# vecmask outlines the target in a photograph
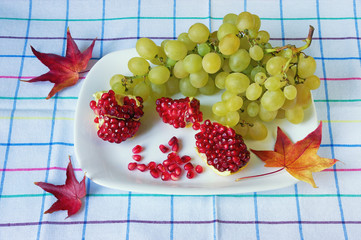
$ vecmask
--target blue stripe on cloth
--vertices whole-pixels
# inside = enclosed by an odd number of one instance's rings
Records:
[[[283,7],[282,0],[279,1],[280,13],[280,19],[281,29],[282,43],[283,47],[285,44],[285,35],[284,26],[283,11]]]
[[[133,193],[129,192],[128,197],[128,202],[127,217],[126,224],[127,222],[126,231],[126,240],[129,240],[130,224],[130,220],[131,204],[131,194]]]
[[[137,19],[137,39],[141,38],[140,37],[140,20],[141,4],[141,0],[138,0],[138,4]]]
[[[212,7],[211,0],[209,0],[208,4],[208,8],[209,22],[209,31],[212,32],[212,23],[211,20],[212,22],[211,7]]]
[[[342,203],[338,181],[337,171],[334,171],[334,177],[335,181],[339,207],[340,212],[340,216],[342,223],[344,235],[344,239],[348,239],[348,236],[344,218]],[[328,124],[329,130],[329,134],[331,145],[330,150],[331,148],[331,154],[332,158],[335,158],[335,156],[333,144],[333,136],[331,123],[330,104],[328,101],[326,101],[327,113]],[[321,30],[320,11],[319,0],[316,0],[317,21],[318,25],[318,33],[320,38],[322,38]],[[322,59],[322,68],[323,76],[326,80],[327,77],[326,75],[325,62],[323,56],[324,56],[323,51],[323,43],[321,39],[319,43],[320,45],[320,52]],[[328,86],[327,81],[324,81],[325,96],[327,100],[329,99],[328,94]],[[336,169],[336,165],[334,165],[333,168]]]
[[[48,143],[0,143],[0,146],[41,146],[56,145],[73,146],[75,145],[73,143],[59,142],[50,142]]]
[[[170,197],[170,240],[173,240],[174,238],[174,197],[172,194]]]
[[[300,239],[302,240],[304,239],[303,232],[301,216],[300,203],[299,204],[298,188],[296,183],[294,186],[295,193],[296,205],[297,209],[297,213],[299,224],[299,229]]]
[[[212,197],[213,214],[213,239],[216,240],[217,238],[217,226],[218,222],[217,219],[218,221],[217,212],[217,204],[216,197],[218,196],[214,195]]]
[[[56,93],[53,98],[54,100],[53,112],[52,117],[49,145],[48,157],[47,162],[47,169],[45,175],[45,180],[43,181],[47,182],[48,180],[50,171],[48,170],[50,167],[52,152],[52,144],[54,136],[55,120],[57,108],[58,98],[58,93]],[[69,17],[69,0],[67,0],[66,7],[66,15],[64,33],[64,37],[67,38],[68,21]],[[47,195],[45,191],[43,192],[42,201],[39,222],[40,223],[43,221],[43,215],[46,196]],[[62,52],[62,56],[65,56],[66,52],[67,41],[65,38],[63,41]],[[37,239],[40,239],[40,235],[42,227],[42,225],[43,224],[39,224],[37,234]]]
[[[5,153],[4,161],[3,165],[3,169],[6,169],[9,157],[10,145],[11,141],[13,124],[14,120],[14,116],[16,109],[17,98],[20,86],[20,80],[23,72],[24,64],[24,58],[21,58],[19,73],[15,90],[13,104],[11,112],[9,127],[7,142]],[[32,0],[29,0],[28,17],[26,33],[26,36],[22,53],[24,57],[26,52],[28,41],[28,39],[30,27],[30,21],[32,13]],[[0,185],[0,197],[2,194],[5,178],[5,171],[2,173]]]
[[[247,11],[247,0],[244,0],[244,11]]]
[[[355,20],[355,27],[357,42],[358,49],[359,53],[360,61],[360,67],[361,65],[361,52],[360,39],[358,27],[357,12],[356,0],[353,0],[353,9]]]
[[[253,195],[254,200],[254,204],[255,218],[255,222],[256,238],[258,240],[260,240],[259,223],[258,212],[258,207],[257,194],[258,193],[254,192],[254,197]]]
[[[175,39],[177,38],[176,31],[176,7],[177,3],[176,5],[176,0],[174,0],[173,3],[173,38]]]

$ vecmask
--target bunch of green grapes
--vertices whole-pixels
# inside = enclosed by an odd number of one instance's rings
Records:
[[[234,128],[240,135],[256,140],[261,140],[267,137],[268,132],[264,122],[269,122],[277,118],[285,118],[292,123],[297,124],[302,122],[304,118],[304,109],[310,106],[312,102],[310,90],[318,89],[321,80],[315,75],[316,63],[312,57],[301,52],[311,44],[313,27],[311,27],[305,46],[297,48],[291,44],[281,47],[274,47],[269,43],[270,35],[267,31],[260,30],[261,20],[257,15],[247,12],[243,12],[238,15],[231,13],[225,16],[222,23],[217,31],[211,33],[203,23],[194,23],[187,32],[181,33],[176,40],[164,40],[159,47],[151,39],[145,38],[139,39],[136,44],[136,50],[140,57],[132,57],[127,64],[133,76],[114,75],[110,81],[111,88],[118,93],[126,93],[140,96],[145,100],[174,94],[180,92],[185,96],[193,97],[199,94],[212,95],[219,90],[223,91],[221,99],[212,106],[212,111],[216,121]]]

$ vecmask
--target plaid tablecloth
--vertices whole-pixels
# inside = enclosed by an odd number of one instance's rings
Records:
[[[160,0],[145,1],[89,0],[85,1],[77,0],[0,0],[0,239],[194,239],[361,239],[361,39],[361,0],[329,1],[325,0],[301,1],[280,0],[272,1]],[[65,220],[66,212],[42,214],[57,199],[33,184],[38,181],[64,184],[68,155],[74,156],[73,163],[78,179],[84,176],[74,155],[74,140],[73,129],[75,108],[82,82],[59,93],[51,100],[44,100],[52,86],[51,82],[30,84],[19,82],[45,73],[48,69],[31,53],[30,44],[40,51],[64,55],[66,47],[66,31],[69,26],[73,36],[80,49],[84,50],[90,44],[92,39],[98,37],[88,69],[107,53],[122,49],[133,48],[138,37],[149,37],[159,44],[164,39],[172,39],[188,29],[192,23],[201,22],[214,29],[219,26],[224,15],[231,12],[238,13],[245,10],[258,14],[262,21],[262,28],[270,32],[272,44],[279,45],[289,43],[301,45],[310,24],[315,27],[314,39],[307,53],[315,58],[318,65],[317,74],[321,79],[321,87],[313,93],[319,121],[324,121],[322,144],[318,155],[342,160],[333,167],[314,175],[319,188],[315,189],[303,182],[290,187],[271,191],[230,195],[190,196],[160,195],[121,191],[100,186],[87,179],[87,195],[83,202],[83,208],[75,215]]]

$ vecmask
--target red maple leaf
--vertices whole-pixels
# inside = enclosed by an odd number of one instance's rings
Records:
[[[320,146],[322,138],[322,121],[317,128],[303,139],[295,143],[293,143],[283,131],[278,126],[277,135],[277,139],[275,144],[274,151],[264,151],[250,150],[263,161],[265,162],[265,167],[280,167],[282,168],[273,172],[254,176],[240,178],[236,180],[267,175],[277,172],[284,169],[295,178],[308,183],[317,188],[312,175],[312,172],[319,172],[334,165],[338,160],[335,159],[323,158],[317,155],[318,150]]]
[[[94,39],[91,45],[82,53],[78,48],[70,33],[69,29],[68,27],[67,34],[67,48],[65,57],[54,54],[50,54],[38,52],[31,46],[32,51],[37,58],[45,65],[50,69],[50,71],[42,75],[27,81],[20,80],[26,82],[49,81],[55,84],[46,99],[49,99],[56,94],[56,93],[64,88],[75,85],[79,79],[79,72],[84,71],[86,68],[89,60],[90,60],[95,42],[96,39]]]
[[[54,185],[49,183],[41,182],[35,182],[36,185],[40,187],[44,190],[54,195],[58,200],[46,211],[43,213],[52,213],[56,211],[63,210],[67,210],[68,214],[67,218],[78,212],[82,205],[81,199],[86,196],[85,175],[80,184],[75,176],[72,164],[69,155],[69,163],[67,167],[66,174],[67,178],[65,184],[66,185]]]

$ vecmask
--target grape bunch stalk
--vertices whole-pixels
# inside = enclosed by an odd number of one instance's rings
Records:
[[[238,15],[231,13],[224,16],[223,21],[217,31],[211,32],[203,23],[194,23],[187,32],[182,33],[174,40],[164,40],[159,47],[150,38],[140,38],[136,44],[136,50],[140,57],[132,57],[128,63],[128,67],[133,76],[115,75],[110,79],[110,86],[117,93],[141,96],[144,100],[169,96],[179,92],[188,97],[193,97],[199,94],[212,95],[219,91],[223,91],[220,100],[212,105],[212,110],[215,121],[233,128],[239,134],[254,140],[262,140],[267,137],[268,131],[265,122],[270,122],[277,118],[285,118],[293,124],[298,124],[304,121],[304,110],[312,104],[311,91],[317,89],[320,85],[320,79],[315,75],[316,67],[316,62],[313,57],[306,55],[303,51],[310,46],[314,29],[311,25],[304,46],[298,47],[289,44],[281,47],[274,47],[269,43],[270,35],[266,30],[260,30],[261,21],[258,16],[249,12],[243,12]]]

